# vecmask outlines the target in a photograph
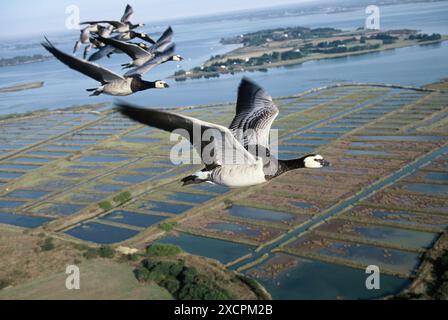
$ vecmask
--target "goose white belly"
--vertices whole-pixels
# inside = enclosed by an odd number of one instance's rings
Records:
[[[102,89],[102,93],[110,95],[120,96],[124,96],[132,94],[133,92],[131,88],[131,84],[132,78],[126,78],[126,80],[125,81],[121,80],[113,81],[108,83],[104,85]]]
[[[219,167],[215,169],[211,172],[211,181],[218,184],[230,187],[241,187],[255,185],[260,184],[266,182],[265,175],[263,171],[263,161],[258,161],[254,164],[244,164],[226,165]]]
[[[150,56],[146,56],[133,60],[132,65],[132,66],[136,67],[137,66],[141,66],[148,61],[154,56],[152,55],[148,55]]]

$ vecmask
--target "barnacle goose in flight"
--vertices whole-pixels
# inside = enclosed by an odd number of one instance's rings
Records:
[[[196,183],[209,182],[230,187],[242,187],[260,184],[291,170],[302,168],[321,168],[331,164],[320,155],[316,154],[309,154],[296,159],[284,160],[276,159],[269,151],[269,133],[271,126],[279,111],[268,94],[259,85],[244,77],[239,87],[238,97],[235,116],[229,128],[187,116],[165,111],[135,107],[122,102],[117,104],[118,111],[135,121],[167,131],[177,133],[188,139],[201,157],[202,161],[205,165],[204,169],[182,179],[184,185]],[[257,144],[255,148],[251,148],[253,143]],[[206,133],[208,138],[203,139]]]
[[[78,58],[63,52],[54,47],[49,40],[45,38],[47,42],[42,42],[43,47],[56,57],[56,58],[69,67],[87,76],[96,80],[102,84],[99,88],[87,89],[87,91],[93,91],[92,95],[107,94],[117,96],[124,96],[129,95],[138,91],[142,91],[147,89],[156,88],[161,89],[169,87],[166,82],[159,80],[153,82],[141,79],[141,74],[129,76],[121,76],[110,70],[93,63]]]

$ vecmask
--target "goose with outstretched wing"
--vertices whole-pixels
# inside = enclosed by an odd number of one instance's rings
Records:
[[[183,57],[179,55],[174,53],[175,51],[175,45],[173,42],[169,47],[162,52],[156,53],[154,57],[149,60],[142,65],[131,70],[125,73],[124,76],[141,76],[154,68],[159,65],[171,61],[182,61]]]
[[[123,96],[132,94],[138,91],[142,91],[147,89],[156,88],[160,89],[170,87],[165,82],[160,80],[154,81],[145,81],[139,76],[133,76],[129,77],[120,75],[106,68],[85,60],[80,59],[71,55],[65,53],[56,48],[46,37],[46,42],[41,43],[43,47],[55,56],[60,61],[69,67],[101,83],[100,87],[89,89],[86,91],[92,91],[92,95],[107,94],[117,96]]]
[[[278,112],[269,95],[256,84],[247,79],[243,79],[239,89],[239,94],[235,118],[229,128],[194,118],[170,112],[151,109],[146,109],[129,105],[125,103],[119,103],[117,109],[124,115],[138,122],[170,132],[177,133],[188,139],[201,157],[202,161],[205,165],[204,169],[182,179],[184,185],[209,182],[231,187],[243,187],[262,183],[288,171],[300,168],[319,168],[330,165],[328,161],[324,160],[322,156],[315,154],[310,154],[297,159],[285,160],[274,159],[272,155],[268,155],[268,160],[269,165],[265,165],[266,159],[248,151],[245,141],[253,141],[255,135],[267,149],[268,145],[264,130],[269,129]],[[270,163],[277,162],[274,172]],[[235,132],[242,132],[240,136]]]

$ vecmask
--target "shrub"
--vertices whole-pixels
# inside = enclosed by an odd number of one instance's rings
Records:
[[[97,250],[93,248],[89,248],[86,252],[83,253],[83,256],[87,259],[93,259],[98,257],[98,250]]]
[[[54,249],[55,247],[54,243],[52,238],[46,238],[43,244],[40,246],[42,251],[50,251]]]
[[[126,192],[122,192],[113,198],[114,202],[116,202],[122,204],[130,200],[132,196],[130,192],[128,191],[124,191]]]
[[[105,211],[108,211],[112,209],[113,208],[112,204],[108,201],[103,201],[99,203],[99,207]]]
[[[177,224],[177,222],[173,221],[171,222],[164,222],[159,224],[159,228],[167,232],[171,231]]]
[[[80,251],[85,251],[89,249],[89,247],[88,246],[84,244],[74,243],[73,245],[75,249],[79,250]]]
[[[99,256],[105,258],[113,258],[115,254],[115,250],[113,248],[106,246],[102,246],[98,251]]]
[[[174,294],[179,289],[181,285],[179,281],[175,279],[165,279],[160,282],[160,285],[167,289],[171,294]]]
[[[182,272],[181,277],[182,281],[187,283],[189,282],[193,282],[195,279],[198,273],[195,267],[185,267]]]
[[[11,280],[1,279],[0,282],[0,290],[1,290],[11,285],[12,285],[12,284]]]
[[[149,280],[149,278],[150,274],[151,274],[149,270],[144,267],[140,267],[134,270],[134,274],[138,281],[143,282],[145,282]]]
[[[146,254],[152,256],[173,256],[178,254],[182,252],[181,248],[175,245],[169,244],[160,243],[156,243],[149,246],[146,250]]]
[[[184,269],[184,267],[183,263],[174,263],[176,264],[172,264],[169,268],[169,270],[168,272],[170,276],[177,278],[181,273]]]
[[[127,255],[127,259],[130,261],[137,261],[139,259],[139,255],[138,255],[134,253],[133,254],[129,254]]]

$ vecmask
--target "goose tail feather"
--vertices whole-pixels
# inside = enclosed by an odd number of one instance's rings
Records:
[[[200,171],[188,176],[183,178],[181,181],[183,184],[183,186],[186,186],[192,184],[199,184],[201,183],[210,181],[210,172],[202,171]]]

